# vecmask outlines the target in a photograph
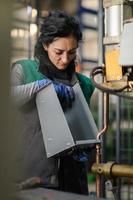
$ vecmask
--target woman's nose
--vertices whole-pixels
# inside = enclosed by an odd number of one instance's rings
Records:
[[[62,61],[65,65],[66,64],[69,62],[69,56],[67,54],[63,54],[62,57]]]

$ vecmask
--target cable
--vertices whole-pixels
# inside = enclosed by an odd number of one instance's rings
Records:
[[[93,84],[100,90],[104,92],[118,96],[124,98],[133,99],[133,96],[126,95],[122,93],[123,90],[129,88],[129,85],[125,85],[125,86],[118,89],[114,89],[105,87],[101,85],[95,81],[95,77],[96,75],[101,74],[104,76],[105,75],[105,71],[103,67],[99,66],[94,68],[92,69],[94,70],[92,70],[90,75],[92,79]]]

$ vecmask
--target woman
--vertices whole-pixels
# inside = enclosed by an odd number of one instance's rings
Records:
[[[52,83],[57,94],[63,109],[67,109],[72,106],[75,96],[72,86],[79,80],[81,88],[89,105],[90,98],[94,89],[90,79],[81,74],[75,72],[75,66],[76,52],[79,42],[82,38],[80,27],[78,21],[73,17],[62,11],[53,11],[45,18],[40,30],[40,34],[35,47],[35,60],[20,60],[13,64],[12,73],[12,92],[15,101],[19,108],[21,115],[21,122],[22,128],[19,127],[19,150],[17,154],[17,166],[20,170],[19,176],[17,177],[17,181],[23,183],[21,186],[29,182],[24,180],[32,180],[34,185],[38,180],[35,178],[33,181],[32,177],[38,177],[44,187],[50,188],[54,188],[66,191],[84,194],[88,194],[87,179],[87,173],[85,163],[78,160],[74,159],[73,155],[65,155],[59,158],[55,157],[47,158],[46,156],[45,147],[43,143],[42,134],[39,120],[35,101],[36,93],[41,89],[45,87],[50,83]]]

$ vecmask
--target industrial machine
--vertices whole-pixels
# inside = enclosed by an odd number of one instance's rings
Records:
[[[133,91],[132,87],[133,83],[133,64],[132,49],[133,41],[132,37],[133,31],[133,18],[130,18],[133,11],[132,12],[133,7],[133,3],[130,2],[132,1],[104,1],[105,23],[105,36],[103,40],[105,51],[105,61],[104,66],[100,66],[93,69],[92,74],[93,80],[96,86],[100,89],[108,93],[113,93],[119,95],[117,96],[122,96],[126,97],[126,92],[132,92]],[[98,74],[102,74],[103,78],[104,79],[101,83],[97,83],[94,77]],[[130,98],[131,93],[130,94],[128,93],[128,98]],[[119,94],[119,92],[124,92],[124,93]]]
[[[106,132],[108,128],[109,120],[109,95],[111,94],[116,95],[120,97],[127,98],[133,100],[133,55],[132,51],[133,41],[133,1],[127,0],[126,1],[122,0],[106,0],[103,1],[104,13],[104,31],[105,31],[103,40],[104,54],[103,65],[97,67],[92,70],[91,75],[93,82],[97,88],[103,92],[103,129],[97,134],[97,139],[100,139]],[[122,165],[115,162],[101,163],[101,144],[96,144],[96,163],[92,167],[92,172],[97,173],[96,180],[96,189],[97,197],[101,197],[101,175],[108,177],[111,181],[117,177],[133,177],[133,166],[126,165]],[[114,193],[114,199],[121,199],[117,195],[116,188],[113,188],[113,184],[111,189]]]

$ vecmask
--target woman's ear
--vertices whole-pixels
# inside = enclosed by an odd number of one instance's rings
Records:
[[[49,50],[48,49],[48,48],[46,44],[42,44],[45,51]]]

